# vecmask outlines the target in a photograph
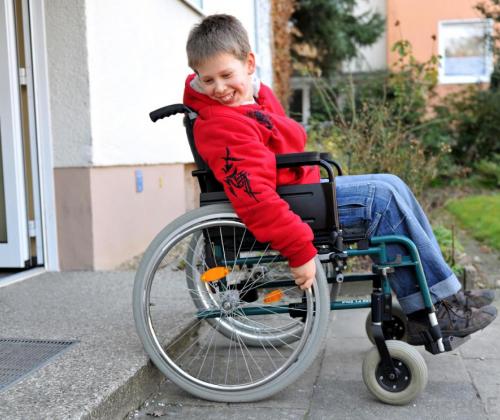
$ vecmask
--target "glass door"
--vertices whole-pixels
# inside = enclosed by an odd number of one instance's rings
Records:
[[[0,0],[0,268],[25,268],[29,259],[29,246],[23,152],[22,131],[20,109],[19,68],[16,50],[16,33],[14,9],[14,3],[10,0]]]

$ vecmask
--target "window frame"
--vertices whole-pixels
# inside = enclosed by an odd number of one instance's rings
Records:
[[[203,9],[203,0],[200,0],[201,4],[201,6],[199,6],[192,0],[179,0],[182,2],[197,13],[202,16],[204,16],[206,15]]]
[[[488,83],[493,69],[493,53],[487,44],[488,51],[486,53],[486,72],[482,75],[455,75],[451,76],[444,73],[445,61],[445,43],[442,36],[443,31],[446,26],[462,24],[485,23],[487,32],[491,35],[493,32],[493,21],[489,19],[473,18],[475,19],[466,19],[444,20],[438,22],[438,53],[440,57],[438,72],[438,79],[440,84],[466,84],[482,82],[483,83]]]

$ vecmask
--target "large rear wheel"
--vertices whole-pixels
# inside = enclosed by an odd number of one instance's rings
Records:
[[[148,248],[137,272],[134,288],[133,307],[137,331],[146,351],[159,369],[175,383],[192,394],[205,399],[230,402],[259,400],[280,391],[298,378],[309,366],[316,356],[326,332],[330,307],[327,283],[321,265],[317,260],[317,276],[311,289],[304,292],[297,288],[289,271],[287,262],[267,245],[259,244],[251,235],[229,205],[214,205],[195,210],[179,218],[160,232]]]

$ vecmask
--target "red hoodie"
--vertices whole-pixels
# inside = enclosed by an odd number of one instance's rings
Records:
[[[186,81],[184,95],[184,104],[193,109],[199,114],[194,127],[194,135],[197,150],[222,185],[236,212],[258,241],[263,242],[270,242],[272,248],[279,251],[289,262],[290,266],[295,267],[305,264],[316,255],[316,248],[312,245],[313,235],[311,228],[289,209],[288,204],[280,198],[276,191],[278,185],[320,182],[318,168],[304,167],[276,170],[275,154],[303,152],[306,141],[306,133],[302,126],[286,116],[283,109],[270,88],[261,84],[255,104],[232,107],[225,106],[194,90],[190,84],[195,75],[191,74]]]

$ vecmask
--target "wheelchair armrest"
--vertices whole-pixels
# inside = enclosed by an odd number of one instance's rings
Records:
[[[293,153],[276,155],[277,168],[287,168],[301,166],[309,166],[318,165],[324,168],[328,174],[329,182],[333,182],[334,178],[334,174],[331,165],[331,160],[325,158],[327,154],[318,152],[303,152],[301,153]],[[341,170],[339,165],[334,161],[332,162],[339,172],[341,176]]]
[[[320,165],[321,156],[319,152],[304,152],[300,153],[296,153],[284,154],[276,155],[276,159],[277,167],[280,168],[290,167],[305,166]]]
[[[322,163],[322,159],[319,152],[303,152],[301,153],[296,153],[282,154],[276,155],[277,168],[285,168],[301,166],[323,165]],[[199,177],[205,176],[212,173],[206,168],[202,168],[204,169],[199,169],[192,172],[192,176]]]
[[[328,152],[321,152],[320,155],[321,159],[327,162],[335,167],[337,171],[337,175],[340,176],[344,175],[343,174],[343,173],[340,163],[334,160]]]

